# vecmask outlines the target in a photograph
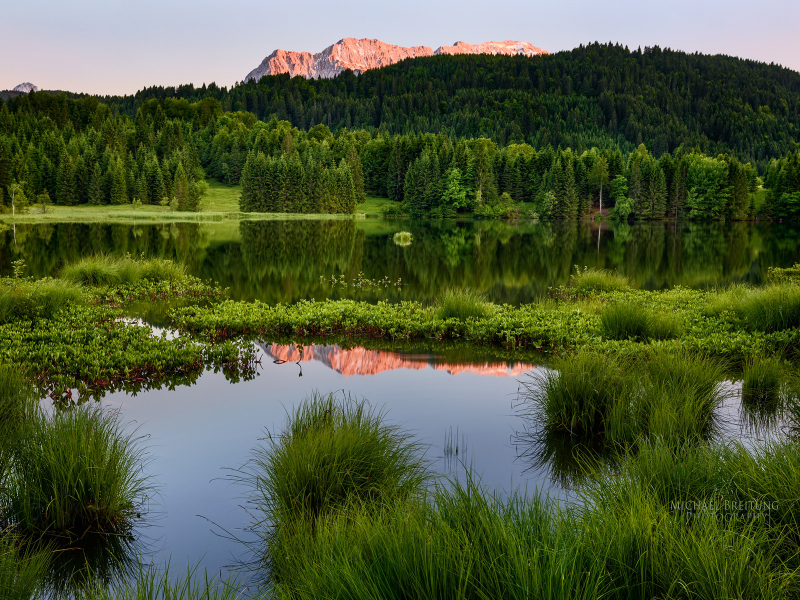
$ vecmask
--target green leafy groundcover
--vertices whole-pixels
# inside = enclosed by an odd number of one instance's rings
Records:
[[[247,376],[252,369],[255,358],[251,345],[242,340],[205,344],[182,338],[169,339],[166,333],[157,336],[149,326],[126,320],[124,306],[127,302],[144,300],[154,302],[183,298],[193,301],[209,301],[222,296],[224,291],[191,278],[178,282],[141,282],[131,286],[87,288],[86,303],[74,303],[47,317],[33,316],[0,324],[0,363],[23,364],[35,379],[43,393],[48,393],[54,398],[70,399],[76,389],[82,398],[98,396],[122,387],[133,391],[159,385],[193,382],[206,367],[222,368],[233,377]],[[19,281],[3,280],[0,285],[5,287],[20,285]]]
[[[312,338],[318,341],[328,336],[335,339],[354,337],[361,339],[432,342],[458,340],[475,345],[493,345],[505,348],[558,352],[588,348],[605,352],[635,353],[666,345],[740,361],[755,354],[781,352],[792,348],[800,338],[796,327],[768,333],[750,329],[745,318],[737,311],[735,302],[720,292],[676,288],[668,291],[653,291],[630,290],[605,293],[579,298],[566,294],[567,300],[547,301],[516,307],[492,305],[487,315],[482,317],[440,319],[436,317],[436,308],[413,302],[371,304],[347,300],[271,305],[226,301],[208,307],[192,306],[173,311],[173,324],[179,329],[197,339],[217,342],[239,337],[292,337],[297,340]],[[628,339],[614,340],[605,338],[601,321],[603,310],[610,306],[623,303],[636,305],[653,313],[672,316],[679,325],[677,337],[661,341]]]

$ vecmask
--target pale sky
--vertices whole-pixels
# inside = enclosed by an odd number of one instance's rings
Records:
[[[345,37],[376,38],[388,43],[436,47],[462,40],[471,43],[508,39],[525,40],[552,52],[596,41],[619,42],[632,48],[657,45],[690,52],[719,53],[781,64],[800,72],[800,0],[675,0],[667,2],[607,0],[603,2],[584,0],[475,0],[337,1],[306,0],[302,2],[237,0],[214,2],[207,0],[142,0],[133,3],[114,0],[4,0],[0,13],[0,89],[9,89],[27,80],[42,88],[101,94],[130,94],[146,86],[211,83],[228,86],[241,79],[275,49],[319,51]]]

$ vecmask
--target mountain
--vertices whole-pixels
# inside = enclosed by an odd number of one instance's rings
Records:
[[[12,91],[17,92],[27,93],[34,92],[38,91],[38,87],[29,82],[25,82],[18,85],[14,87]]]
[[[527,42],[519,41],[488,42],[474,45],[459,41],[451,46],[441,46],[435,51],[426,46],[404,47],[390,44],[374,39],[345,38],[318,53],[285,51],[278,49],[264,59],[260,65],[246,76],[244,81],[257,80],[264,76],[286,73],[307,78],[331,78],[348,69],[358,74],[368,70],[387,66],[409,58],[425,57],[435,55],[476,54],[492,54],[536,56],[549,53]]]

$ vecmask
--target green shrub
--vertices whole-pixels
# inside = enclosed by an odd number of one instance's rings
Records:
[[[256,502],[275,524],[296,520],[315,520],[319,515],[342,509],[352,504],[375,505],[397,498],[406,499],[419,493],[428,476],[422,462],[421,449],[406,433],[384,422],[384,414],[373,410],[366,403],[347,399],[339,401],[333,395],[323,396],[316,393],[299,405],[290,416],[285,431],[277,437],[270,437],[271,443],[256,450],[254,460]]]
[[[738,308],[740,315],[745,319],[748,326],[751,330],[770,332],[780,331],[800,326],[800,286],[788,284],[768,286],[764,288],[753,290],[743,298]]]
[[[412,235],[410,232],[402,231],[394,234],[393,239],[394,244],[403,247],[411,245],[412,241]]]
[[[624,290],[630,288],[630,280],[626,277],[614,271],[584,267],[584,271],[580,271],[576,265],[576,274],[570,277],[570,285],[574,291],[580,294],[585,294],[595,292],[608,292]]]
[[[453,318],[454,319],[465,320],[469,318],[473,318],[478,319],[487,317],[493,312],[492,305],[486,300],[485,296],[473,290],[465,289],[447,288],[436,301],[436,306],[435,317],[444,320]]]
[[[125,530],[137,513],[149,487],[142,471],[143,451],[134,435],[124,433],[115,412],[104,412],[100,407],[84,406],[55,411],[50,415],[40,414],[25,424],[21,443],[14,444],[11,454],[10,475],[2,504],[5,521],[23,532],[51,535],[63,535],[74,538],[93,532],[112,533]]]
[[[39,318],[52,319],[55,314],[62,309],[72,305],[83,303],[84,299],[83,292],[76,286],[68,282],[49,279],[45,279],[37,281],[14,281],[6,280],[0,283],[0,324],[16,321],[34,320]]]

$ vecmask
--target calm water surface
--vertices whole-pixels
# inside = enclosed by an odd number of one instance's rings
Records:
[[[680,285],[698,287],[744,281],[759,283],[770,266],[789,266],[800,261],[800,230],[781,224],[727,223],[694,223],[604,224],[602,229],[584,222],[534,223],[419,221],[371,219],[338,221],[270,221],[151,224],[82,224],[0,225],[0,274],[11,275],[13,261],[24,257],[30,276],[55,275],[64,264],[98,253],[161,256],[185,262],[193,274],[229,288],[234,299],[290,302],[306,298],[353,297],[367,300],[434,299],[446,286],[469,287],[485,293],[495,301],[516,304],[531,301],[551,287],[567,283],[575,265],[617,269],[648,290]],[[402,280],[403,286],[377,292],[332,286],[319,278],[344,275],[349,283],[361,273],[368,279]],[[412,233],[411,245],[395,244],[394,234],[403,230]]]

